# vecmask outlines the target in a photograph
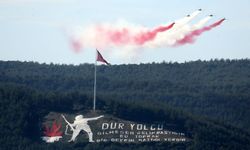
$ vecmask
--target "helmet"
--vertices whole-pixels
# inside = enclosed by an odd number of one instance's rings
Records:
[[[79,120],[83,118],[83,115],[77,115],[75,118],[75,120]]]

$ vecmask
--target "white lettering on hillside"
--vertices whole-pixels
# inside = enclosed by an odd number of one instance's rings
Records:
[[[96,131],[96,142],[126,142],[124,143],[131,142],[186,142],[187,140],[184,133],[171,131],[164,129],[164,125],[162,124],[146,124],[136,123],[116,122],[103,122],[101,125],[101,130]]]

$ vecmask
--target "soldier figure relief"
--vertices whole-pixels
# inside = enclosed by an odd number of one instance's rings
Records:
[[[67,124],[65,132],[66,133],[68,126],[70,127],[73,132],[72,136],[70,140],[67,142],[73,142],[77,139],[76,138],[82,130],[86,132],[87,133],[89,138],[89,142],[94,142],[93,138],[93,134],[89,125],[88,126],[88,121],[98,120],[99,119],[105,116],[102,115],[98,117],[90,118],[84,118],[83,115],[77,115],[75,118],[74,122],[72,124],[68,122],[64,115],[62,115],[63,118]]]

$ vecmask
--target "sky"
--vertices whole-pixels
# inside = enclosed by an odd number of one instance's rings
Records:
[[[78,28],[85,28],[94,24],[107,23],[114,24],[120,20],[125,20],[130,23],[150,28],[163,24],[170,23],[182,18],[200,8],[204,11],[192,21],[196,22],[208,15],[212,14],[215,16],[206,24],[210,24],[224,17],[227,19],[222,25],[210,31],[203,34],[197,39],[195,43],[176,47],[142,48],[132,49],[132,51],[136,51],[136,55],[122,57],[111,54],[117,51],[122,51],[124,48],[116,47],[105,47],[100,49],[104,58],[112,64],[133,64],[159,62],[182,62],[199,60],[222,59],[241,59],[250,58],[250,8],[250,0],[240,0],[236,1],[230,0],[212,0],[205,2],[198,0],[175,0],[171,1],[165,0],[139,0],[135,1],[131,0],[105,0],[101,1],[93,0],[0,0],[0,60],[9,61],[7,60],[29,61],[33,61],[41,63],[72,64],[95,63],[95,47],[84,48],[79,52],[74,51],[69,41],[70,34],[74,31],[74,35]]]

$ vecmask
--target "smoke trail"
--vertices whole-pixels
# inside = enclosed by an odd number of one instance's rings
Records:
[[[164,32],[170,29],[174,26],[175,23],[173,23],[168,26],[162,26],[158,27],[152,31],[141,33],[137,34],[134,38],[135,43],[138,45],[143,45],[145,42],[153,40],[159,32]]]
[[[225,17],[224,19],[222,19],[216,22],[215,23],[208,26],[206,26],[200,29],[195,30],[184,36],[182,39],[178,40],[176,44],[179,45],[183,45],[189,43],[193,43],[195,42],[195,38],[198,36],[199,36],[203,33],[207,31],[209,31],[214,28],[218,26],[224,21],[225,21]]]
[[[83,47],[81,43],[75,39],[73,38],[71,38],[70,41],[72,47],[76,53],[80,52]]]
[[[179,32],[175,32],[172,34],[173,35],[167,38],[172,39],[172,43],[171,43],[167,46],[176,46],[176,43],[180,40],[184,38],[187,34],[195,30],[202,28],[212,17],[211,15],[209,16],[208,16],[203,19],[202,19],[197,23],[191,26],[188,24],[187,24],[182,28],[177,31]]]
[[[147,48],[170,47],[181,46],[187,43],[194,43],[195,39],[204,32],[208,31],[220,25],[225,19],[222,19],[208,26],[204,26],[212,17],[212,15],[206,17],[202,19],[196,23],[190,26],[190,23],[195,17],[201,13],[201,9],[200,9],[188,15],[167,25],[159,25],[152,29],[139,25],[132,24],[125,21],[119,21],[113,24],[109,23],[100,24],[96,25],[91,25],[85,28],[80,28],[77,32],[77,36],[69,36],[72,37],[70,41],[73,49],[78,52],[83,48],[90,48],[109,49],[108,53],[113,56],[118,56],[122,58],[127,58],[138,55],[139,51],[138,48],[142,48],[149,49]]]
[[[101,29],[101,31],[99,27],[99,32],[102,33],[103,37],[109,40],[109,42],[117,46],[125,45],[129,44],[138,45],[142,45],[146,42],[154,39],[159,32],[164,32],[170,29],[174,26],[175,23],[173,23],[167,26],[162,26],[158,27],[152,31],[144,31],[142,28],[141,31],[137,33],[133,33],[133,31],[128,28],[124,28],[119,30]]]
[[[158,34],[157,38],[153,41],[150,42],[145,45],[145,47],[149,47],[154,48],[166,46],[174,46],[176,42],[177,41],[185,37],[186,34],[192,31],[200,28],[206,24],[211,18],[211,16],[208,16],[201,20],[197,23],[191,26],[188,24],[183,24],[183,22],[181,22],[181,25],[177,22],[175,26],[168,32],[163,32]],[[188,17],[186,17],[190,20],[187,22],[190,22],[192,20]],[[193,20],[195,16],[193,16],[192,18]],[[185,19],[185,23],[187,23],[186,21]],[[178,28],[176,27],[177,25],[178,27]],[[182,20],[184,20],[183,18]],[[197,13],[196,14],[197,16]]]
[[[178,29],[184,26],[190,22],[191,21],[197,16],[201,13],[201,10],[196,10],[198,11],[195,11],[189,15],[187,15],[187,16],[176,21],[174,22],[176,23],[174,27],[172,28],[174,29]]]
[[[88,47],[92,47],[96,48],[97,47],[101,48],[112,47],[134,47],[132,48],[139,47],[147,47],[148,43],[154,43],[155,39],[160,37],[158,34],[171,32],[175,36],[180,36],[187,32],[185,27],[183,31],[183,26],[186,27],[188,23],[196,17],[202,10],[198,10],[185,17],[175,22],[168,25],[163,25],[156,27],[153,29],[146,28],[142,26],[128,23],[129,22],[122,21],[112,24],[107,23],[105,24],[93,25],[83,29],[80,29],[77,34],[78,34],[77,38],[73,36],[70,40],[73,49],[78,52],[82,49],[82,45],[87,48]],[[167,43],[165,42],[173,39],[167,39],[162,41],[162,43]],[[80,37],[79,35],[80,32]],[[153,45],[155,44],[150,44]]]
[[[96,34],[102,35],[103,38],[111,44],[109,45],[113,44],[115,46],[125,46],[129,44],[132,45],[137,45],[139,46],[144,44],[145,43],[154,39],[158,33],[167,31],[173,27],[175,23],[173,23],[167,26],[160,26],[151,31],[148,30],[150,29],[136,29],[140,31],[139,32],[129,28],[116,29],[112,29],[100,27],[98,27],[97,31],[98,33]]]
[[[114,25],[107,24],[105,25],[101,25],[93,27],[88,28],[85,32],[87,33],[83,34],[80,40],[81,41],[75,42],[77,41],[72,42],[74,48],[79,49],[80,45],[79,43],[92,47],[98,47],[119,46],[135,45],[139,46],[145,43],[154,39],[158,33],[163,32],[169,30],[173,27],[175,23],[173,23],[167,26],[160,26],[151,31],[149,31],[151,30],[141,26],[137,27],[133,25],[128,25],[124,27],[118,27]]]
[[[212,17],[212,15],[210,15],[208,16],[203,19],[202,19],[197,23],[192,26],[192,30],[196,30],[204,26]]]

